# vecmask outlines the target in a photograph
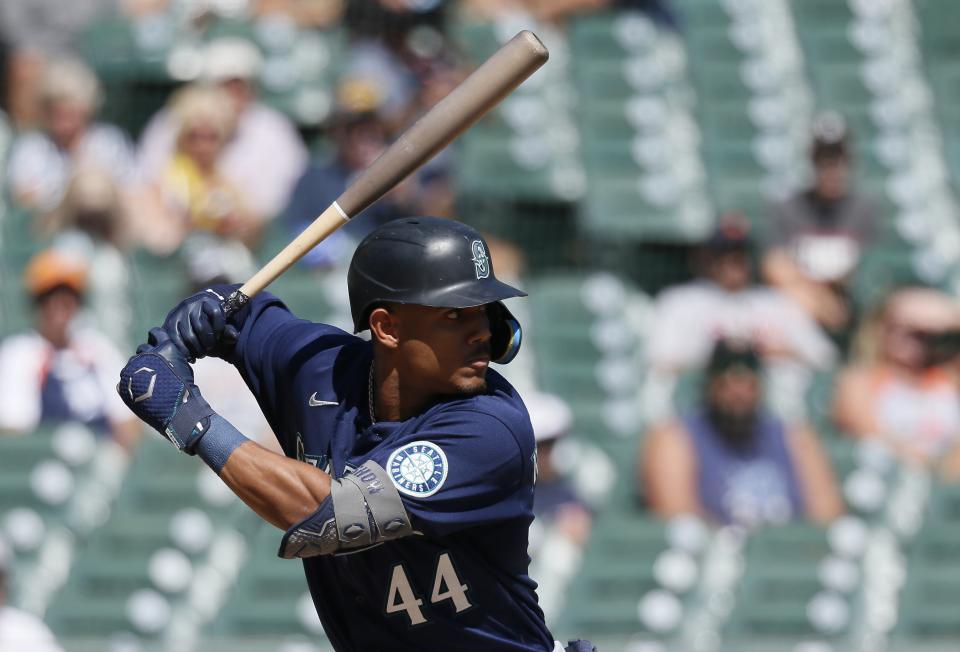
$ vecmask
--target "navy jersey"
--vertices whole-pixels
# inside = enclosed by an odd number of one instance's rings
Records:
[[[373,353],[370,343],[333,327],[297,319],[276,297],[261,293],[240,314],[240,338],[229,359],[242,372],[287,455],[314,464],[338,479],[371,459],[386,470],[400,494],[416,534],[345,554],[309,557],[303,561],[310,591],[327,635],[337,651],[416,650],[551,651],[555,646],[537,602],[535,583],[528,576],[528,529],[533,517],[534,439],[526,409],[516,391],[497,372],[487,371],[488,392],[472,397],[452,397],[403,422],[369,422],[368,383]],[[319,508],[332,517],[330,497]]]

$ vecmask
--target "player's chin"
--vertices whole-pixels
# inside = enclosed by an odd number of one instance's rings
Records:
[[[454,378],[452,383],[457,393],[461,395],[470,396],[483,393],[487,390],[487,385],[485,377],[486,373],[486,369],[478,370],[469,367],[460,371]]]

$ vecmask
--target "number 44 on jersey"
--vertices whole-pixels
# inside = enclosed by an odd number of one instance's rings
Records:
[[[468,586],[461,583],[448,553],[444,552],[439,557],[430,600],[432,605],[448,600],[452,602],[456,613],[463,612],[472,606],[467,597]],[[416,597],[402,564],[397,564],[393,568],[386,604],[386,614],[405,612],[409,619],[411,625],[419,625],[427,622],[420,608],[423,604],[423,600]]]

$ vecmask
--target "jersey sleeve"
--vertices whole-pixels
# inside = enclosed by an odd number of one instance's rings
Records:
[[[298,360],[309,356],[311,352],[353,341],[354,337],[335,327],[297,318],[279,298],[267,292],[262,292],[251,299],[250,303],[229,321],[238,328],[239,336],[235,347],[224,358],[238,369],[255,397],[274,431],[280,431],[279,417],[285,412],[284,403]],[[216,289],[226,297],[239,286],[227,286]]]
[[[508,423],[507,419],[480,412],[458,410],[438,413],[414,433],[375,450],[371,458],[383,467],[399,493],[415,530],[440,536],[487,523],[530,515],[533,477],[533,435],[526,417],[519,423]]]

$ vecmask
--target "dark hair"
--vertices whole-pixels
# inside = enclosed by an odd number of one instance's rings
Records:
[[[53,286],[38,294],[30,296],[34,306],[38,306],[54,295],[63,292],[67,292],[75,297],[82,304],[84,297],[84,293],[79,291],[74,287],[66,283],[62,283]]]
[[[707,366],[706,372],[708,377],[713,377],[739,366],[755,373],[760,369],[760,358],[750,343],[745,341],[721,339],[716,342]]]
[[[843,115],[835,111],[825,111],[815,117],[811,130],[812,135],[811,154],[814,163],[824,160],[834,160],[847,157],[849,153],[850,133],[846,120]]]

